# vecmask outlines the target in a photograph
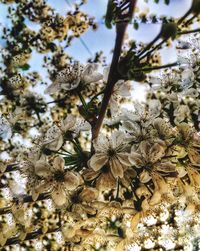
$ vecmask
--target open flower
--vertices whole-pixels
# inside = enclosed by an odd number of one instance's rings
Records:
[[[94,171],[98,171],[104,167],[106,164],[110,168],[112,175],[116,178],[118,177],[123,178],[125,169],[130,166],[131,166],[130,162],[128,158],[127,148],[128,146],[125,134],[119,131],[118,132],[114,132],[109,139],[106,137],[102,135],[99,136],[97,140],[94,141],[94,145],[95,153],[89,161],[89,165]]]
[[[20,166],[20,169],[22,176],[28,179],[27,187],[28,191],[30,190],[34,201],[35,200],[36,200],[39,194],[37,193],[35,193],[35,188],[40,182],[40,178],[36,173],[36,171],[39,167],[40,169],[44,168],[44,169],[49,167],[45,156],[44,155],[40,156],[41,155],[40,148],[35,151],[35,149],[31,149],[31,154],[28,155],[28,160],[22,161],[19,166]],[[15,188],[14,186],[13,191]]]
[[[114,116],[118,111],[120,107],[119,104],[120,97],[121,98],[125,97],[124,98],[132,96],[131,95],[131,86],[129,81],[127,81],[119,80],[115,85],[113,90],[109,105],[110,105],[110,108],[112,116]]]
[[[139,123],[140,126],[139,127],[142,127],[143,130],[149,126],[159,115],[161,111],[161,104],[159,100],[149,100],[148,103],[148,108],[138,102],[134,102],[134,111],[132,111],[124,109],[123,112],[120,117],[121,117],[121,120],[127,123],[128,120],[130,122],[130,126],[129,131],[134,130],[136,125],[135,122]],[[129,126],[128,123],[127,126]],[[138,127],[137,129],[138,132]],[[132,122],[132,126],[131,124]]]
[[[81,178],[77,173],[70,171],[65,171],[64,166],[65,166],[65,162],[63,158],[61,157],[56,157],[53,162],[53,166],[47,165],[40,165],[42,166],[37,165],[35,168],[35,172],[42,180],[40,184],[36,187],[35,188],[36,193],[40,193],[46,191],[47,191],[51,192],[51,196],[54,202],[57,206],[61,206],[65,204],[69,201],[70,192],[76,189],[81,183]]]
[[[158,139],[153,142],[147,141],[142,141],[139,146],[137,150],[136,151],[133,145],[131,152],[129,156],[129,160],[132,164],[133,165],[138,168],[145,168],[146,170],[147,171],[143,171],[140,175],[140,180],[143,184],[144,183],[148,182],[150,179],[150,175],[152,171],[157,172],[162,175],[175,175],[176,173],[176,167],[172,162],[161,159],[165,156],[166,152],[166,147],[165,142],[159,139]]]
[[[82,119],[78,119],[74,116],[70,114],[65,119],[61,121],[60,126],[54,125],[50,128],[47,131],[44,138],[43,145],[45,145],[46,148],[54,151],[58,151],[63,144],[64,142],[64,138],[73,138],[78,135],[79,132],[82,131],[86,131],[90,129],[90,124]]]
[[[6,118],[2,117],[0,117],[0,139],[10,139],[12,135],[12,131],[11,126],[9,122]]]
[[[89,83],[94,83],[102,79],[102,74],[98,73],[97,71],[98,65],[96,64],[89,64],[84,67],[82,66],[77,62],[76,62],[72,65],[67,65],[67,67],[59,72],[58,73],[56,77],[54,82],[46,89],[45,93],[51,94],[55,92],[58,92],[62,90],[70,91],[76,89],[79,85],[81,83],[84,85],[91,84]]]
[[[162,199],[173,200],[174,198],[172,191],[169,185],[161,175],[157,173],[153,172],[152,175],[152,179],[155,187],[153,195],[151,198],[150,202],[149,202],[151,206],[158,204]]]
[[[151,164],[155,163],[161,159],[165,154],[166,147],[164,141],[158,139],[153,142],[153,143],[146,140],[141,142],[137,151],[135,151],[134,147],[133,147],[129,156],[129,161],[134,165],[139,168],[151,163]]]
[[[175,123],[177,123],[177,124],[185,120],[186,119],[190,118],[190,110],[188,106],[186,105],[179,105],[174,111],[174,116],[176,117],[175,119]]]

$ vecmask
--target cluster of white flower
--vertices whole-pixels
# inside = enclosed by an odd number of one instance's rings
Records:
[[[42,0],[32,1],[16,1],[17,14],[10,12],[13,23],[12,31],[6,30],[5,38],[9,41],[7,50],[8,54],[4,56],[3,78],[0,84],[3,97],[0,107],[0,150],[6,155],[7,161],[0,154],[0,244],[4,250],[13,250],[12,245],[18,244],[20,250],[35,250],[33,246],[38,239],[37,249],[42,250],[117,250],[189,250],[198,246],[200,222],[200,132],[200,92],[199,35],[192,35],[186,40],[181,40],[177,43],[178,63],[169,65],[175,67],[163,70],[163,66],[156,66],[160,71],[160,75],[147,74],[155,69],[151,54],[166,41],[179,35],[179,22],[164,23],[157,40],[162,39],[160,44],[151,43],[140,50],[133,44],[127,52],[123,51],[116,64],[115,51],[111,67],[106,67],[102,74],[98,70],[98,56],[85,66],[68,57],[62,48],[53,43],[55,39],[65,40],[68,29],[78,32],[78,28],[84,29],[84,20],[88,18],[78,10],[84,2],[80,1],[74,16],[70,14],[66,19],[54,14]],[[37,49],[42,52],[51,49],[53,55],[44,57],[51,83],[40,83],[44,90],[44,96],[32,91],[41,79],[37,73],[22,74],[17,72],[29,70],[28,62],[31,56],[31,47],[35,48],[38,41],[42,42]],[[129,8],[133,7],[130,0],[123,1],[109,1],[108,7],[112,13],[110,23],[116,23],[118,32],[125,28],[129,19]],[[149,86],[146,102],[140,103],[132,100],[131,93],[133,84],[132,79],[146,82]],[[15,19],[18,12],[34,21],[39,21],[41,25],[38,36],[28,30],[22,20]],[[192,13],[197,13],[199,0],[193,0]],[[122,107],[122,103],[132,105],[131,111]],[[39,17],[41,13],[45,16],[45,21]],[[90,20],[86,27],[94,22]],[[123,15],[128,17],[123,21]],[[23,30],[16,34],[19,28]]]

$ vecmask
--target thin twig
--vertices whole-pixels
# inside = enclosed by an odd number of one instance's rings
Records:
[[[133,72],[138,72],[145,71],[143,72],[147,71],[156,70],[167,68],[174,67],[178,65],[178,63],[176,62],[174,63],[168,64],[159,66],[151,67],[142,68],[138,69],[134,69]]]
[[[150,50],[144,55],[139,59],[140,61],[146,57],[150,55],[152,55],[150,54],[158,48],[169,39],[167,38],[168,39],[164,39],[160,42],[153,48]]]
[[[193,33],[200,32],[200,30],[198,27],[197,29],[185,31],[179,32],[176,34],[181,35]]]

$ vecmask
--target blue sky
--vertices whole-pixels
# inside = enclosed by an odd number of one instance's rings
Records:
[[[107,0],[88,0],[86,4],[82,8],[82,10],[91,15],[95,17],[95,18],[99,24],[99,27],[97,31],[88,30],[87,32],[82,35],[82,39],[87,45],[90,49],[90,51],[94,54],[96,51],[103,50],[110,60],[111,56],[110,53],[114,45],[114,41],[115,35],[114,29],[110,30],[106,29],[103,23],[102,17],[106,12]],[[149,8],[149,13],[154,13],[158,15],[158,16],[165,15],[176,17],[180,17],[188,10],[191,5],[192,0],[171,0],[170,5],[164,4],[164,0],[160,0],[160,4],[156,4],[153,0],[151,0],[147,3],[143,0],[138,0],[137,5],[140,9],[140,11],[145,11]],[[139,41],[147,42],[153,39],[160,30],[160,24],[154,24],[152,25],[148,24],[144,25],[140,25],[140,29],[136,31],[130,26],[128,31],[130,38],[133,38]],[[90,55],[81,42],[78,38],[73,41],[72,46],[65,51],[74,56],[78,60],[85,62]],[[59,12],[60,14],[65,15],[69,10],[73,9],[73,3],[80,2],[76,0],[48,0],[47,2]]]
[[[106,11],[107,0],[88,0],[86,4],[82,8],[83,11],[95,17],[99,25],[97,31],[94,31],[90,29],[82,35],[82,39],[93,55],[97,51],[103,50],[107,58],[109,63],[112,55],[111,51],[114,45],[115,37],[115,33],[114,29],[110,30],[104,26],[102,18]],[[154,1],[150,0],[146,4],[144,0],[137,0],[137,6],[141,12],[145,12],[157,14],[158,16],[167,15],[167,16],[180,17],[188,10],[191,5],[192,0],[171,0],[170,5],[166,6],[164,0],[160,0],[159,4],[154,3]],[[152,40],[160,31],[160,24],[140,24],[139,30],[136,30],[130,25],[128,29],[128,35],[130,39],[134,39],[137,41],[147,42]],[[73,45],[66,49],[66,53],[67,53],[83,63],[85,63],[91,56],[79,38],[75,38],[71,44]],[[77,0],[47,0],[48,4],[55,8],[56,11],[65,16],[67,12],[73,9],[73,3],[80,2]],[[42,60],[43,56],[34,52],[30,62],[31,70],[39,71],[45,77],[45,71],[42,67]],[[163,63],[170,63],[176,61],[176,56],[174,48],[172,44],[171,48],[166,48],[162,51],[163,59]],[[133,96],[137,99],[144,100],[144,94],[145,86],[135,83],[134,84],[134,89]],[[0,4],[0,23],[3,25],[9,26],[9,22],[6,18],[7,10],[6,5]],[[30,27],[39,28],[39,25],[29,22]],[[0,39],[0,45],[4,47],[4,43]]]

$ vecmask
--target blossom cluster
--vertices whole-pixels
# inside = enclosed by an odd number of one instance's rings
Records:
[[[0,245],[5,250],[78,250],[82,251],[91,250],[171,250],[175,249],[188,250],[199,249],[200,207],[200,127],[199,49],[199,35],[192,35],[187,39],[179,40],[176,45],[178,62],[166,70],[160,68],[159,74],[154,73],[151,55],[147,55],[146,66],[141,58],[146,51],[131,54],[130,61],[126,61],[129,55],[125,52],[120,62],[116,80],[113,87],[100,133],[94,138],[94,134],[104,101],[112,67],[106,67],[103,71],[95,61],[84,65],[69,57],[61,46],[57,46],[55,40],[66,40],[68,33],[73,32],[77,37],[90,26],[94,25],[93,21],[78,9],[84,2],[82,0],[76,11],[63,18],[42,1],[3,1],[9,4],[15,3],[9,14],[14,26],[9,30],[5,30],[6,48],[2,49],[3,54],[2,79],[0,85],[2,97],[0,107]],[[35,48],[39,53],[53,53],[43,57],[49,80],[44,84],[41,76],[35,72],[30,72],[28,63]],[[131,98],[133,80],[143,81],[148,87],[146,102],[140,103]],[[39,32],[30,31],[24,22],[23,16],[41,25]],[[175,24],[170,24],[162,27],[159,37],[170,40],[175,34],[167,36],[166,30]],[[137,66],[131,70],[133,75],[121,66],[132,66],[133,62]],[[34,90],[35,86],[44,87],[43,95]],[[119,1],[121,8],[126,5],[127,1]],[[131,109],[123,108],[121,104],[128,104]]]

